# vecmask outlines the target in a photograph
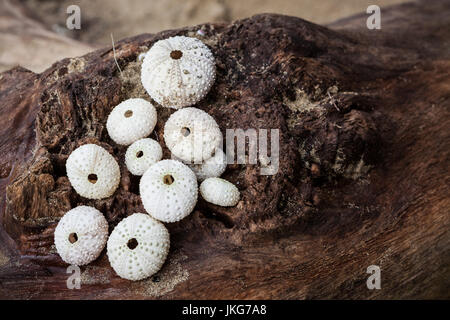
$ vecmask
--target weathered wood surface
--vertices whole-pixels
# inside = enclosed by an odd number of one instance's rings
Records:
[[[0,191],[1,197],[0,262],[0,298],[52,299],[239,298],[289,299],[334,298],[450,298],[450,199],[449,195],[450,105],[450,5],[448,1],[426,1],[393,7],[382,12],[382,30],[367,30],[364,15],[343,20],[325,28],[297,18],[266,14],[224,25],[204,25],[126,39],[116,44],[116,51],[122,74],[116,68],[111,47],[75,59],[64,59],[39,75],[18,67],[0,75]],[[90,266],[82,268],[82,286],[79,291],[66,288],[66,267],[53,248],[53,230],[59,218],[70,208],[80,204],[93,205],[104,213],[112,228],[124,217],[143,208],[138,196],[137,180],[123,168],[120,187],[111,198],[95,201],[84,200],[74,192],[65,176],[65,160],[74,148],[88,141],[103,145],[122,162],[125,149],[110,141],[105,128],[106,116],[116,104],[129,97],[147,97],[139,82],[139,54],[145,51],[157,40],[173,35],[199,36],[212,50],[217,60],[217,80],[210,93],[198,106],[215,117],[223,131],[227,128],[280,128],[280,169],[275,176],[261,176],[257,165],[231,165],[223,176],[239,186],[243,198],[235,208],[220,208],[200,201],[190,217],[168,226],[171,236],[171,250],[167,262],[157,277],[134,283],[118,278],[110,268],[105,252]],[[382,290],[367,290],[368,265],[381,266]],[[172,111],[158,108],[159,118],[155,135],[163,144],[162,125]],[[205,36],[195,33],[200,28]]]

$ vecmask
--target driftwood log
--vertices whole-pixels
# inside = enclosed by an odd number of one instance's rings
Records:
[[[0,262],[0,298],[106,299],[243,298],[287,299],[336,298],[450,298],[450,292],[450,158],[450,3],[446,1],[422,1],[382,10],[382,30],[367,30],[366,15],[355,16],[324,27],[294,17],[266,14],[228,24],[211,24],[137,36],[116,43],[116,55],[121,71],[116,67],[112,48],[105,48],[78,58],[61,60],[39,75],[19,67],[0,74],[0,193],[1,197]],[[217,61],[217,80],[208,96],[197,105],[216,119],[224,133],[227,128],[280,129],[280,157],[278,174],[266,176],[259,174],[260,165],[230,164],[223,177],[238,185],[242,200],[234,208],[220,208],[200,200],[192,214],[180,222],[167,225],[171,235],[171,251],[164,267],[155,277],[139,282],[130,282],[115,275],[104,252],[95,262],[81,269],[81,289],[67,289],[67,265],[58,257],[53,244],[53,232],[59,218],[72,207],[83,204],[94,206],[104,213],[112,229],[123,217],[144,210],[138,195],[138,180],[123,167],[120,187],[111,198],[96,201],[87,200],[75,194],[65,174],[65,161],[72,150],[87,142],[99,144],[108,150],[122,163],[125,150],[111,141],[105,129],[106,118],[113,107],[126,98],[147,96],[140,83],[140,55],[156,41],[174,35],[186,35],[200,38],[212,49]],[[381,267],[381,290],[369,290],[366,285],[370,264]],[[163,143],[163,124],[172,111],[158,107],[158,123],[153,137]],[[171,155],[164,146],[165,157]]]

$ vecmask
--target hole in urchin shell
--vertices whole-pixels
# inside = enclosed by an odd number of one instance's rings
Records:
[[[93,184],[95,184],[98,180],[98,178],[96,174],[89,174],[88,177],[88,181]]]
[[[125,117],[128,118],[132,116],[133,115],[133,111],[131,110],[127,110],[124,114]]]
[[[185,137],[189,136],[191,132],[189,128],[185,127],[184,126],[181,130],[181,134]]]
[[[143,155],[143,151],[139,151],[136,153],[136,157],[138,158],[141,158]]]
[[[174,181],[174,179],[172,175],[168,174],[169,175],[165,175],[163,178],[163,180],[164,184],[169,185],[171,185]]]
[[[128,248],[132,250],[133,250],[138,246],[138,242],[135,238],[131,238],[133,239],[130,239],[127,243]]]
[[[181,58],[183,54],[182,51],[178,50],[173,50],[172,52],[171,50],[170,57],[175,60],[176,60]]]
[[[75,233],[71,233],[68,238],[69,242],[73,244],[73,243],[77,242],[78,238],[77,234]]]

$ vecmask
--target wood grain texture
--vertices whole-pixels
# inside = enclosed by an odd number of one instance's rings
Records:
[[[381,31],[366,30],[364,15],[343,20],[325,28],[294,17],[265,14],[227,24],[199,26],[125,39],[117,43],[116,50],[122,73],[116,67],[111,48],[102,49],[79,58],[61,60],[40,75],[18,68],[0,74],[0,179],[1,208],[0,251],[0,297],[16,299],[189,299],[193,298],[232,299],[415,298],[450,298],[450,249],[449,188],[450,68],[450,4],[446,1],[410,3],[384,10]],[[220,208],[200,200],[192,214],[180,222],[167,225],[171,235],[171,251],[163,269],[150,279],[134,283],[118,278],[110,268],[105,252],[89,266],[82,268],[82,286],[80,290],[67,290],[66,264],[61,261],[53,246],[53,232],[58,220],[68,209],[81,204],[92,205],[104,213],[112,229],[123,217],[144,210],[138,195],[138,180],[123,167],[120,187],[112,197],[102,200],[86,200],[75,193],[65,175],[65,161],[72,150],[87,142],[102,145],[122,163],[126,148],[113,144],[105,129],[106,117],[116,104],[129,97],[148,97],[140,84],[138,55],[148,50],[155,41],[174,35],[197,36],[213,50],[217,65],[217,80],[208,96],[197,105],[215,118],[223,131],[228,128],[280,129],[280,168],[275,176],[260,176],[258,165],[230,165],[223,176],[239,187],[242,197],[236,208]],[[367,290],[368,265],[380,265],[382,272],[382,290]],[[163,141],[163,125],[172,111],[158,107],[158,122],[153,137],[161,142],[166,158],[170,155]],[[198,28],[204,31],[204,37],[197,34]]]

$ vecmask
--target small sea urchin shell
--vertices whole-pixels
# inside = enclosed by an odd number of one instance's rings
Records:
[[[200,192],[203,198],[208,202],[221,206],[234,206],[238,203],[240,196],[239,191],[236,186],[229,182],[223,179],[219,178],[208,178],[201,183],[200,188]]]
[[[114,229],[109,238],[107,245],[107,253],[111,266],[120,277],[134,281],[143,279],[152,275],[161,269],[166,259],[170,245],[170,238],[169,233],[163,224],[146,214],[139,213],[135,213],[121,221]]]
[[[198,187],[196,177],[192,170],[181,162],[174,160],[163,160],[153,165],[145,172],[140,181],[140,193],[143,205],[145,209],[150,215],[159,220],[165,222],[174,222],[182,219],[191,213],[197,201],[198,193]]]
[[[210,50],[199,39],[182,36],[176,36],[156,42],[147,53],[142,64],[141,77],[142,84],[151,97],[157,102],[163,106],[177,109],[197,103],[207,94],[215,80],[215,63],[214,58]]]
[[[214,155],[210,158],[206,160],[201,164],[187,164],[193,170],[197,177],[198,181],[202,181],[208,178],[214,177],[218,177],[222,175],[226,168],[227,163],[226,162],[226,155],[221,149],[217,149]]]
[[[222,136],[218,125],[214,119],[207,113],[197,108],[189,107],[177,111],[170,116],[165,125],[164,130],[164,139],[167,146],[174,155],[184,161],[200,164],[205,160],[211,158],[214,153],[220,146],[222,142]]]
[[[112,195],[118,186],[120,181],[120,168],[113,156],[103,148],[94,144],[87,144],[79,147],[71,153],[66,162],[66,169],[69,180],[76,192],[82,196],[89,199],[100,199],[108,197]]]
[[[118,144],[123,145],[129,145],[138,140],[147,137],[153,130],[157,121],[157,113],[155,107],[149,102],[143,99],[138,98],[134,98],[123,101],[113,109],[108,117],[106,125],[108,133],[112,140]]]
[[[146,170],[152,165],[161,160],[162,156],[162,149],[158,142],[149,138],[138,140],[128,147],[125,157],[125,162],[128,169],[133,175],[143,175]]]
[[[93,207],[83,206],[79,206],[68,211],[60,220],[54,232],[54,239],[57,252],[66,263],[77,265],[84,265],[90,263],[98,257],[104,247],[108,237],[108,224],[102,213]]]

